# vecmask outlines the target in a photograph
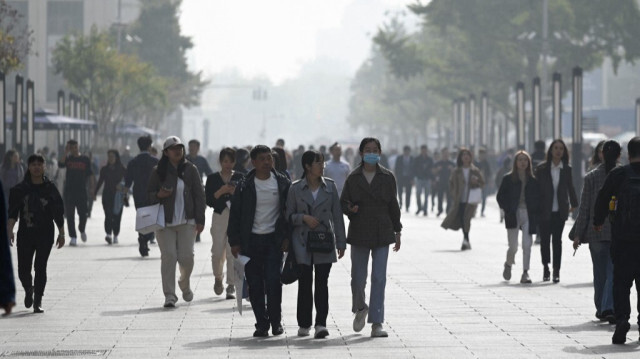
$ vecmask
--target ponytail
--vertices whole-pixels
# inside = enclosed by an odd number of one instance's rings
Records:
[[[621,146],[617,141],[613,140],[607,140],[604,144],[602,148],[603,155],[605,168],[605,172],[608,174],[612,169],[616,167],[618,159],[621,153]]]

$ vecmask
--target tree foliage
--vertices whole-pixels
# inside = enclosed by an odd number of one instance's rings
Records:
[[[138,18],[127,31],[127,36],[133,41],[123,41],[123,50],[128,53],[135,54],[142,60],[153,65],[158,75],[167,79],[170,109],[174,109],[181,105],[188,107],[199,105],[202,91],[208,83],[203,80],[202,72],[192,73],[188,68],[186,52],[194,46],[190,37],[182,36],[179,21],[179,9],[182,1],[168,0],[143,0],[141,12]]]
[[[21,20],[25,17],[4,1],[0,0],[0,71],[6,74],[12,71],[18,70],[22,67],[26,57],[30,54],[33,41],[33,31],[29,29],[26,25],[21,26]]]
[[[166,81],[156,75],[153,67],[141,61],[135,56],[118,53],[110,36],[105,33],[100,33],[94,26],[88,35],[69,35],[63,38],[54,49],[52,61],[56,73],[61,74],[72,92],[88,99],[93,118],[98,123],[99,133],[111,135],[103,137],[106,145],[110,145],[115,139],[115,127],[126,119],[145,117],[145,113],[152,113],[166,106]]]
[[[543,46],[542,33],[542,1],[482,0],[433,0],[424,4],[418,1],[407,8],[422,21],[416,32],[407,32],[404,19],[394,16],[380,28],[374,39],[374,58],[381,53],[388,64],[381,71],[397,79],[384,81],[382,92],[388,92],[391,84],[399,85],[403,79],[408,92],[413,80],[423,82],[421,97],[440,107],[435,113],[450,113],[451,100],[471,94],[489,91],[494,107],[507,114],[513,111],[509,96],[516,82],[530,83],[531,79],[541,75]],[[617,0],[614,7],[611,1],[549,0],[548,76],[553,72],[560,72],[564,79],[570,79],[572,67],[579,66],[587,71],[600,65],[605,57],[611,58],[615,70],[622,61],[634,62],[640,55],[640,13],[636,0]],[[361,89],[365,80],[362,75],[372,64],[367,61],[354,81],[354,102],[359,97],[367,96]],[[388,103],[373,103],[383,112]],[[397,121],[411,121],[401,116]],[[400,97],[396,105],[404,101]]]

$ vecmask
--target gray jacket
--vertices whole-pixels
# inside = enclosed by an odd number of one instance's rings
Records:
[[[182,177],[184,184],[184,201],[186,220],[194,219],[197,224],[205,225],[205,211],[206,207],[204,190],[199,173],[194,165],[190,161],[185,161],[182,170]],[[177,185],[178,174],[176,168],[169,164],[167,167],[167,173],[164,182],[161,182],[157,171],[157,165],[153,170],[150,176],[147,189],[149,205],[159,203],[163,205],[165,216],[165,222],[170,223],[174,215],[175,191],[173,191],[169,197],[162,199],[157,199],[157,194],[162,186],[175,189]]]
[[[308,233],[311,229],[303,222],[303,215],[311,215],[327,226],[320,225],[313,230],[320,231],[328,231],[334,233],[336,249],[346,249],[346,242],[344,220],[340,205],[337,188],[333,180],[322,176],[322,182],[315,201],[309,188],[306,179],[302,179],[293,183],[289,190],[286,205],[286,216],[292,228],[290,247],[293,251],[299,264],[311,265],[313,259],[314,264],[332,263],[337,261],[336,251],[329,253],[309,253],[306,248]]]
[[[599,232],[595,231],[592,224],[594,215],[594,208],[597,196],[604,183],[607,176],[605,172],[605,165],[602,164],[597,167],[585,175],[584,180],[584,185],[582,191],[578,215],[575,222],[576,236],[580,237],[580,242],[584,243],[606,241],[611,241],[611,226],[609,220],[605,221],[603,230]]]

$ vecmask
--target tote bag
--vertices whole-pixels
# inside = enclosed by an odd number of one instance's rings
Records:
[[[142,234],[148,234],[153,232],[159,229],[164,228],[165,224],[165,219],[163,206],[160,204],[154,204],[154,205],[143,207],[137,209],[136,218],[136,231]]]

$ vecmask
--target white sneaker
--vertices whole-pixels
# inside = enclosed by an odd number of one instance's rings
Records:
[[[366,320],[368,313],[368,308],[364,308],[364,309],[359,310],[355,313],[355,317],[353,323],[353,329],[355,332],[359,332],[364,328]]]
[[[387,332],[383,330],[382,324],[378,323],[374,323],[373,325],[372,323],[371,337],[388,337],[388,333]]]
[[[87,241],[87,237],[86,233],[82,232],[84,233],[81,233],[81,238],[82,242],[86,242]]]
[[[70,241],[69,245],[72,246],[76,246],[77,244],[77,239],[75,237],[71,237],[70,240]]]
[[[317,339],[322,339],[328,336],[329,334],[329,333],[326,327],[320,325],[316,325],[315,327],[315,331],[314,338]]]
[[[114,235],[113,239],[113,243],[116,244],[118,244],[118,237]]]
[[[310,335],[310,328],[306,328],[300,327],[298,330],[298,336],[301,337],[305,337]]]

